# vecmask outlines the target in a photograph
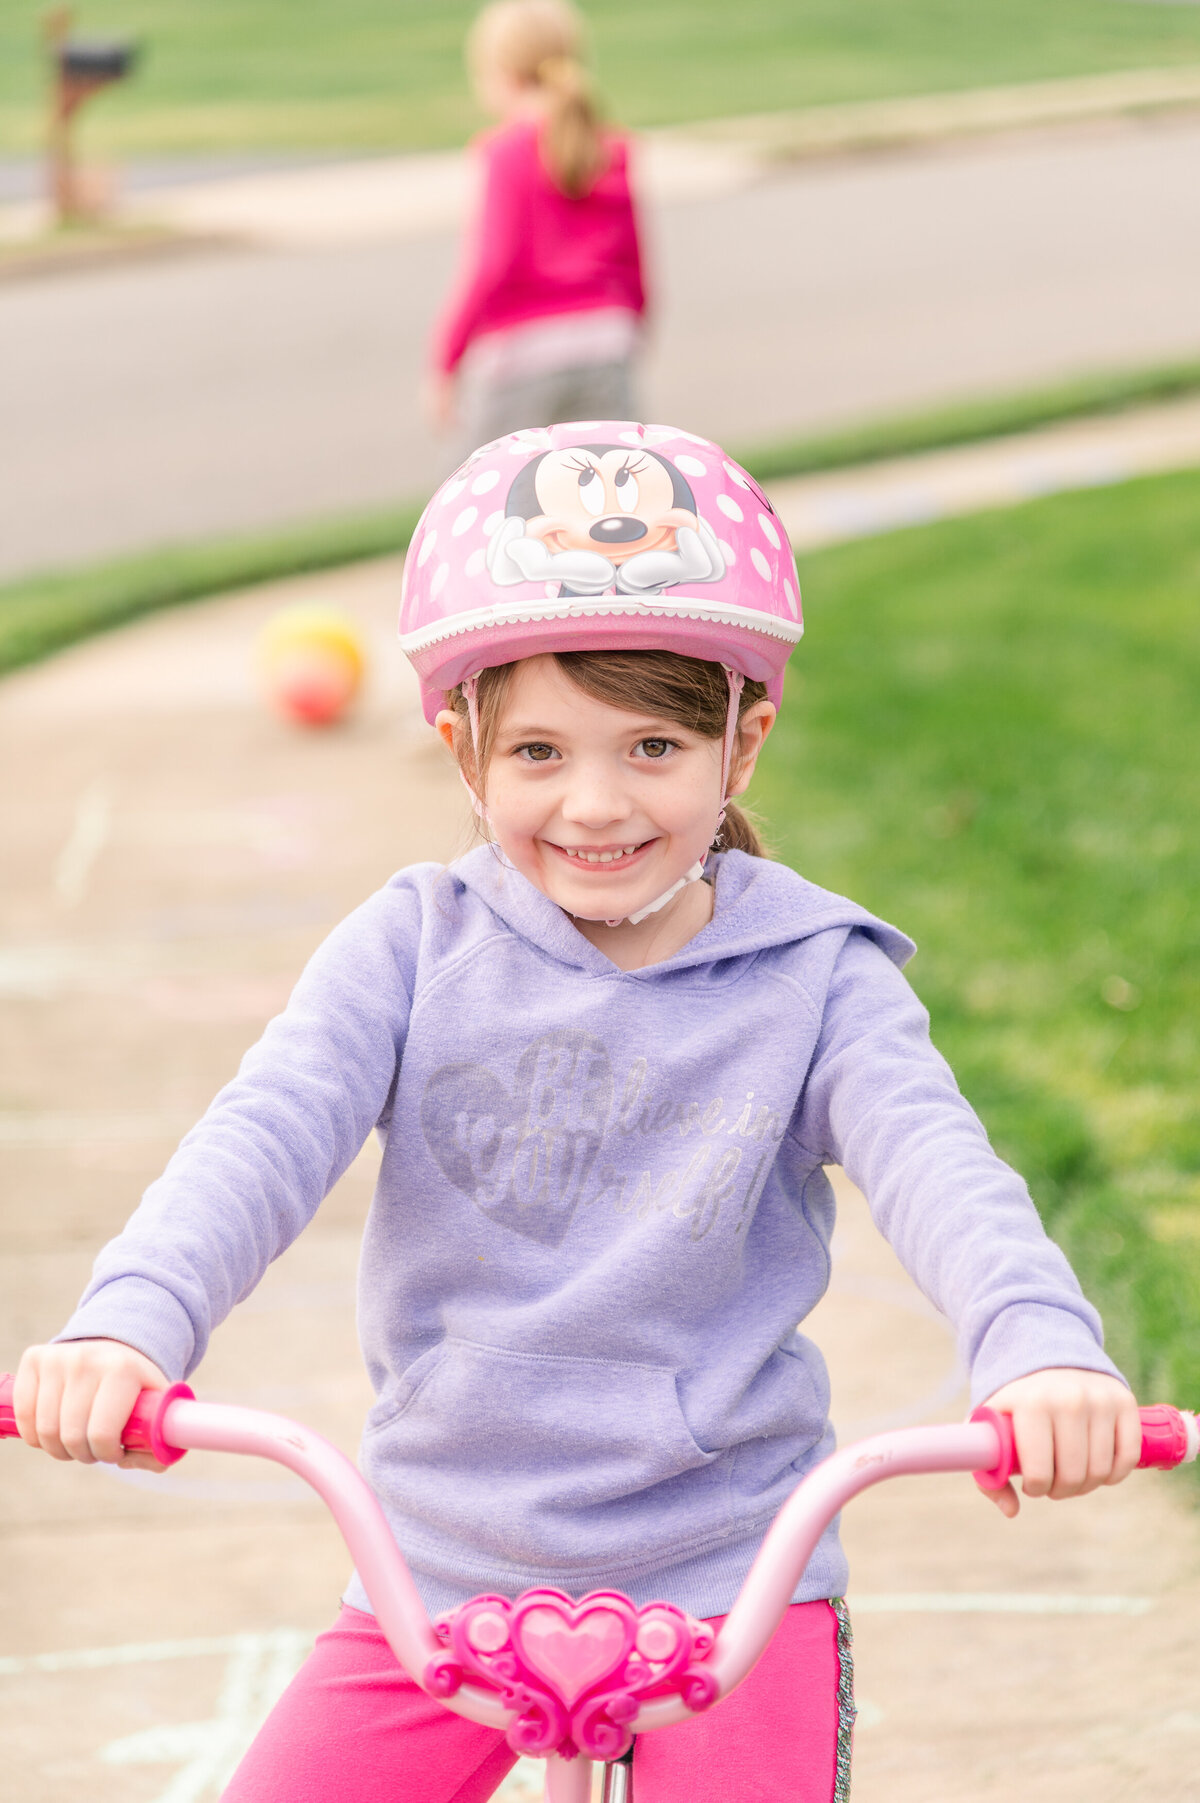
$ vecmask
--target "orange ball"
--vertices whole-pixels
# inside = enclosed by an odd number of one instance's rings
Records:
[[[350,621],[332,609],[304,605],[284,609],[269,622],[259,639],[258,656],[265,692],[275,709],[292,722],[307,726],[328,726],[344,716],[361,686],[365,663],[361,639]]]

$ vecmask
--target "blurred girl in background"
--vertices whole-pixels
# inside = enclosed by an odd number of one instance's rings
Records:
[[[627,170],[627,138],[600,124],[583,64],[584,21],[568,0],[496,0],[480,12],[467,39],[467,64],[479,102],[501,122],[475,142],[482,169],[482,196],[466,242],[462,273],[436,327],[427,397],[430,418],[447,427],[462,413],[465,439],[471,447],[522,427],[591,418],[628,419],[638,416],[631,373],[645,307],[638,235]],[[460,410],[457,393],[460,370],[465,392]]]

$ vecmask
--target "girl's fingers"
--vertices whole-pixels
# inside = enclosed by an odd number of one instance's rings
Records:
[[[1053,1482],[1047,1493],[1053,1500],[1061,1500],[1081,1493],[1088,1484],[1092,1448],[1091,1437],[1091,1413],[1081,1406],[1068,1405],[1055,1411],[1053,1415],[1054,1463]]]
[[[28,1348],[19,1365],[13,1389],[13,1408],[19,1433],[26,1442],[60,1460],[73,1459],[85,1464],[122,1461],[121,1435],[141,1389],[165,1389],[168,1380],[153,1362],[121,1342],[98,1340]],[[143,1455],[147,1468],[161,1470],[165,1468],[149,1455]]]
[[[1142,1452],[1142,1424],[1136,1401],[1131,1395],[1125,1398],[1118,1409],[1115,1425],[1115,1441],[1113,1462],[1111,1472],[1104,1481],[1109,1484],[1121,1483],[1137,1466]]]
[[[1070,1368],[1048,1368],[1000,1387],[988,1400],[989,1406],[1011,1415],[1026,1496],[1048,1496],[1057,1500],[1085,1494],[1101,1485],[1119,1482],[1139,1463],[1142,1435],[1137,1403],[1121,1381],[1106,1374]]]
[[[1091,1413],[1087,1423],[1088,1441],[1087,1475],[1074,1494],[1087,1494],[1109,1481],[1114,1462],[1116,1439],[1116,1409],[1097,1407]]]
[[[121,1372],[108,1372],[102,1378],[93,1398],[87,1430],[88,1443],[94,1458],[102,1462],[113,1463],[123,1462],[124,1457],[121,1436],[142,1387],[138,1381]]]
[[[56,1369],[42,1374],[38,1382],[34,1412],[34,1443],[56,1459],[65,1460],[71,1457],[60,1434],[60,1421],[64,1386],[62,1377]]]
[[[122,1443],[122,1434],[142,1390],[165,1388],[165,1379],[156,1373],[157,1381],[150,1383],[144,1373],[128,1374],[113,1372],[106,1376],[99,1387],[93,1407],[89,1427],[89,1441],[97,1460],[117,1464],[123,1469],[139,1469],[162,1472],[168,1468],[149,1452],[125,1452]]]
[[[1013,1415],[1014,1436],[1022,1475],[1022,1488],[1026,1496],[1037,1497],[1049,1494],[1055,1478],[1055,1437],[1051,1415],[1046,1411],[1035,1409],[1015,1411]]]
[[[96,1456],[89,1441],[89,1427],[92,1409],[98,1385],[95,1375],[85,1370],[68,1378],[62,1390],[59,1408],[58,1434],[65,1456],[86,1464],[96,1463]]]
[[[1001,1513],[1008,1519],[1014,1519],[1019,1512],[1020,1504],[1019,1498],[1013,1484],[1009,1482],[999,1488],[982,1490],[982,1494],[998,1507]]]
[[[38,1377],[37,1368],[32,1354],[27,1352],[20,1361],[14,1380],[12,1404],[18,1432],[25,1443],[36,1449],[41,1448],[36,1429],[36,1407],[38,1392]]]

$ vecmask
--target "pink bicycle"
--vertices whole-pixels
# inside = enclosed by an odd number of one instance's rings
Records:
[[[605,1766],[604,1803],[630,1803],[630,1753],[634,1735],[673,1724],[716,1704],[746,1677],[768,1645],[824,1528],[849,1499],[885,1479],[917,1473],[972,1472],[984,1488],[999,1488],[1018,1468],[1010,1419],[982,1408],[967,1423],[902,1429],[866,1438],[835,1453],[801,1481],[777,1516],[719,1633],[666,1601],[637,1606],[619,1592],[599,1591],[575,1600],[554,1589],[532,1589],[514,1599],[482,1594],[431,1623],[376,1499],[352,1462],[321,1436],[283,1417],[240,1407],[199,1402],[185,1383],[162,1392],[143,1392],[123,1434],[125,1448],[152,1452],[166,1465],[192,1449],[249,1453],[277,1461],[306,1480],[330,1508],[352,1555],[384,1634],[410,1676],[451,1711],[503,1731],[515,1753],[546,1759],[546,1803],[589,1803],[593,1764]],[[1197,1415],[1158,1405],[1142,1410],[1142,1467],[1168,1469],[1195,1459],[1200,1449]],[[16,1435],[11,1376],[0,1377],[0,1437]]]

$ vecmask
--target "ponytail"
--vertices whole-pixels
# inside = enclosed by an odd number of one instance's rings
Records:
[[[550,104],[541,138],[542,160],[556,186],[570,198],[580,198],[588,192],[604,168],[606,158],[599,122],[584,69],[575,56],[557,55],[544,58],[536,68],[537,83],[550,95]]]
[[[479,13],[467,37],[467,61],[476,76],[494,68],[521,87],[540,90],[548,104],[540,135],[540,150],[544,168],[551,181],[570,199],[585,196],[604,169],[608,157],[584,62],[585,23],[571,0],[494,0]]]
[[[716,848],[741,851],[753,856],[766,858],[772,855],[769,848],[759,833],[756,822],[749,810],[732,802],[726,802],[725,817],[714,843]]]

